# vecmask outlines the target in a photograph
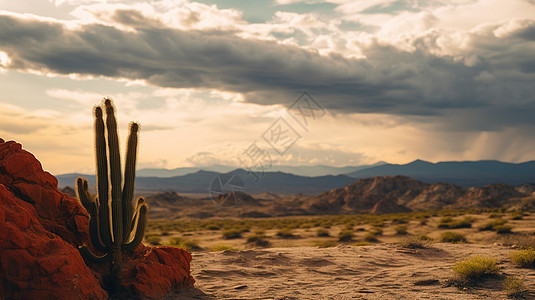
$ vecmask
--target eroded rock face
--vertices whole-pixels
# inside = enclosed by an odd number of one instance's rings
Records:
[[[103,281],[108,271],[107,266],[87,266],[76,248],[85,243],[90,244],[88,232],[88,215],[76,199],[58,191],[56,178],[43,170],[38,160],[30,153],[22,149],[21,145],[11,141],[6,143],[0,139],[0,298],[11,299],[107,299],[109,296],[103,288]],[[141,245],[130,254],[124,269],[124,296],[142,298],[160,298],[180,288],[192,286],[194,281],[190,274],[191,255],[183,249],[164,247],[149,248]]]

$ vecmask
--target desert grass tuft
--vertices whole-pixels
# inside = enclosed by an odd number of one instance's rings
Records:
[[[199,251],[203,249],[197,244],[199,243],[195,240],[185,239],[178,237],[174,237],[169,240],[169,245],[174,246],[179,248],[183,248],[188,251],[190,252],[195,251]]]
[[[321,228],[320,228],[316,230],[316,235],[319,237],[329,237],[330,235],[328,230]]]
[[[264,248],[272,246],[271,245],[271,243],[267,240],[267,236],[264,235],[263,232],[258,232],[253,235],[248,237],[247,238],[246,243],[249,244],[251,244],[257,247],[264,247]]]
[[[233,229],[228,229],[223,231],[222,234],[223,238],[226,239],[234,239],[241,238],[244,231],[241,229],[237,229],[231,228]]]
[[[513,263],[521,267],[528,268],[535,268],[535,249],[533,248],[529,248],[527,249],[514,251],[510,254],[510,258]]]
[[[481,231],[490,230],[495,230],[495,227],[504,225],[507,221],[503,219],[500,217],[501,218],[496,218],[493,220],[486,223],[478,229]]]
[[[375,233],[371,232],[369,232],[365,235],[364,240],[365,241],[371,243],[375,243],[379,242],[379,241]]]
[[[404,235],[408,234],[407,227],[406,225],[400,225],[398,226],[397,226],[393,229],[395,230],[397,235]]]
[[[467,239],[461,234],[454,232],[448,232],[450,231],[442,233],[440,240],[441,242],[450,243],[463,243],[467,242]]]
[[[333,247],[337,246],[337,241],[335,240],[327,240],[325,241],[318,241],[314,242],[314,245],[321,248]]]
[[[404,248],[417,249],[422,249],[427,248],[429,247],[431,243],[430,239],[425,236],[407,235],[407,236],[399,240],[398,244],[402,247]]]
[[[354,235],[352,230],[344,229],[340,231],[338,236],[340,242],[349,242],[353,240]]]
[[[490,257],[474,256],[475,257],[468,258],[456,263],[452,268],[455,273],[455,277],[453,278],[451,283],[459,287],[463,287],[469,285],[474,285],[490,277],[499,275],[500,270],[496,263],[495,259]]]
[[[290,238],[294,238],[296,237],[293,233],[292,229],[290,228],[284,228],[277,231],[276,236],[283,238],[290,239]]]
[[[502,284],[504,289],[506,293],[509,298],[518,299],[525,299],[527,296],[529,292],[524,283],[522,280],[516,277],[512,276],[507,276],[509,277],[506,277]]]
[[[236,249],[228,245],[220,244],[216,245],[215,245],[210,248],[210,251],[216,252],[223,251],[235,251]]]

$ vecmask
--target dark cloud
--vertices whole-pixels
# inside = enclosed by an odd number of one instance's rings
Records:
[[[376,43],[362,49],[367,59],[348,59],[338,55],[323,56],[294,46],[281,45],[274,42],[239,38],[234,32],[218,31],[183,31],[165,27],[160,21],[147,19],[137,11],[121,10],[114,15],[114,20],[136,29],[130,32],[99,24],[86,24],[77,29],[70,29],[58,23],[6,15],[0,15],[0,51],[6,52],[13,61],[9,68],[41,70],[64,74],[72,73],[146,80],[155,86],[185,88],[198,87],[220,89],[244,93],[246,101],[260,104],[289,103],[303,90],[310,92],[325,107],[337,113],[374,112],[417,117],[434,116],[464,116],[466,121],[448,125],[455,127],[460,124],[493,128],[518,124],[535,126],[535,118],[527,117],[535,114],[535,56],[533,49],[534,24],[523,29],[515,35],[499,38],[481,35],[472,37],[476,63],[468,64],[463,59],[432,55],[431,50],[436,47],[438,36],[432,34],[414,42],[417,51],[408,52]]]

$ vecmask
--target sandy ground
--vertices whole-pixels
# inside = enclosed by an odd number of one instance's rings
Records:
[[[436,243],[425,249],[403,249],[399,245],[387,243],[369,246],[340,246],[329,248],[305,247],[257,249],[237,251],[193,253],[192,273],[196,281],[196,288],[173,295],[165,299],[508,299],[502,287],[503,278],[492,278],[478,285],[463,290],[446,284],[447,280],[453,277],[452,265],[456,262],[469,256],[480,255],[496,258],[503,274],[517,276],[523,280],[527,287],[531,290],[535,287],[535,270],[518,268],[511,263],[509,258],[512,248],[498,245]],[[527,299],[535,299],[534,293],[528,295]]]

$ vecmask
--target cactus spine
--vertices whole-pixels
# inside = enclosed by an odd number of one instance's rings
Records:
[[[131,123],[127,146],[124,179],[122,184],[122,179],[116,119],[113,105],[110,99],[105,99],[104,104],[106,115],[106,122],[104,122],[102,107],[98,106],[94,109],[95,121],[94,125],[95,131],[97,173],[97,196],[89,192],[87,179],[77,177],[76,186],[78,198],[90,215],[89,225],[91,242],[96,250],[105,254],[101,256],[93,254],[85,245],[78,249],[86,261],[92,261],[97,263],[106,262],[110,264],[110,280],[109,291],[118,292],[122,279],[122,266],[123,250],[131,251],[139,245],[143,238],[147,221],[147,205],[142,197],[138,198],[135,202],[135,207],[133,199],[134,191],[136,157],[139,127],[137,123]]]

